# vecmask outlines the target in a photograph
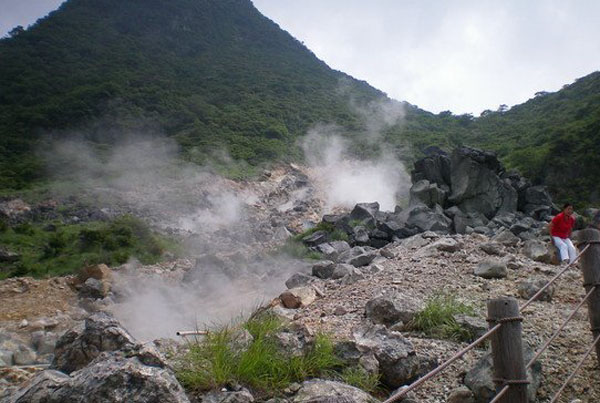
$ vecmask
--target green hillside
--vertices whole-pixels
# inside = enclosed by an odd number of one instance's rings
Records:
[[[28,30],[14,30],[11,37],[0,40],[0,190],[25,188],[45,178],[42,158],[34,151],[45,148],[58,137],[79,136],[103,149],[130,133],[162,133],[179,142],[184,160],[205,163],[221,150],[226,150],[233,159],[255,166],[274,160],[292,160],[301,157],[296,142],[315,123],[335,123],[343,127],[363,157],[379,146],[367,142],[368,119],[355,108],[386,97],[383,93],[361,81],[329,68],[304,46],[257,11],[249,0],[70,0]],[[547,183],[559,201],[571,199],[578,205],[600,202],[600,186],[596,178],[600,152],[600,73],[593,73],[554,93],[538,93],[536,97],[509,110],[484,113],[480,118],[443,112],[435,115],[404,102],[406,113],[402,123],[384,129],[382,140],[408,163],[418,157],[431,144],[447,149],[461,144],[495,150],[509,167],[515,168],[538,183]]]
[[[82,133],[87,139],[102,144],[110,144],[125,132],[157,131],[173,137],[182,145],[189,160],[202,162],[216,150],[224,148],[235,158],[254,164],[275,159],[295,157],[294,140],[316,122],[336,122],[351,130],[359,131],[361,123],[349,106],[349,97],[359,103],[382,97],[382,93],[364,83],[329,68],[300,43],[258,12],[248,0],[71,0],[26,31],[15,32],[13,36],[0,42],[0,187],[20,188],[41,176],[40,160],[29,151],[47,139]]]
[[[487,148],[496,150],[508,165],[523,172],[536,183],[547,184],[555,197],[562,201],[569,200],[580,206],[591,203],[596,205],[600,203],[600,183],[597,176],[600,171],[600,72],[596,72],[577,80],[555,93],[540,92],[532,99],[505,112],[488,113],[478,119],[467,134],[466,141]]]

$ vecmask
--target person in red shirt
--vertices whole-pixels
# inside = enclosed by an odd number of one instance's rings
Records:
[[[556,215],[551,221],[549,225],[549,230],[555,245],[559,250],[561,260],[563,264],[572,263],[576,257],[576,250],[570,238],[571,233],[575,222],[573,215],[573,207],[570,203],[566,203],[563,207],[562,212]]]

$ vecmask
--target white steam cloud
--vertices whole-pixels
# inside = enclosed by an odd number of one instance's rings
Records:
[[[401,162],[390,153],[382,152],[376,160],[357,160],[348,153],[348,142],[340,134],[339,129],[333,126],[319,126],[310,130],[303,143],[303,148],[307,161],[311,166],[315,183],[325,200],[327,211],[337,206],[352,208],[356,203],[377,201],[383,210],[393,210],[399,201],[406,198],[410,184],[410,178]]]
[[[405,108],[404,104],[398,101],[384,98],[378,100],[369,102],[366,106],[362,106],[351,100],[350,105],[352,109],[362,117],[365,123],[367,139],[373,142],[380,140],[382,131],[397,124],[401,124],[405,116]]]
[[[132,334],[142,340],[174,336],[177,330],[190,330],[228,321],[274,297],[285,288],[284,282],[292,273],[306,269],[293,262],[255,256],[262,250],[255,236],[257,224],[263,219],[252,206],[260,200],[258,195],[234,182],[216,175],[208,168],[182,162],[178,157],[178,147],[172,140],[156,137],[131,136],[120,144],[114,146],[108,151],[95,148],[82,141],[71,140],[58,143],[45,156],[56,179],[72,181],[98,205],[113,215],[132,213],[160,228],[177,233],[185,238],[186,252],[191,258],[144,267],[133,262],[116,272],[116,303],[107,306]]]

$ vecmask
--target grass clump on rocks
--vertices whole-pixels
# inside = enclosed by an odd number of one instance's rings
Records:
[[[212,331],[202,340],[190,346],[190,350],[182,360],[177,372],[178,379],[189,390],[205,391],[230,385],[242,384],[262,396],[276,396],[292,383],[301,381],[307,378],[325,376],[331,373],[343,363],[335,356],[332,339],[320,333],[303,353],[295,355],[285,351],[279,343],[276,335],[283,327],[282,321],[272,315],[264,314],[256,316],[240,326],[225,327]]]
[[[322,258],[322,254],[309,248],[300,241],[293,238],[288,238],[284,244],[276,250],[276,253],[283,254],[292,257],[300,259],[304,259],[319,260]]]
[[[341,372],[340,377],[343,382],[356,387],[371,394],[376,394],[381,392],[380,377],[379,373],[370,373],[360,366],[354,366],[352,367],[347,367]]]
[[[434,337],[459,341],[466,341],[472,339],[471,331],[463,327],[456,321],[455,316],[459,314],[470,315],[474,315],[474,307],[460,301],[453,294],[438,294],[428,299],[423,309],[417,313],[409,325],[410,329],[421,331],[429,336]]]

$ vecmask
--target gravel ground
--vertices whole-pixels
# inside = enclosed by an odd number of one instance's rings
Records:
[[[477,246],[482,242],[488,242],[487,237],[477,236],[452,236],[463,243],[463,247],[454,253],[440,252],[434,256],[418,258],[418,250],[410,250],[400,245],[392,249],[396,257],[379,263],[383,271],[351,285],[342,285],[334,281],[323,282],[322,286],[326,296],[298,312],[297,318],[312,327],[321,329],[341,339],[350,337],[352,328],[364,320],[364,308],[367,301],[382,294],[397,292],[422,301],[437,293],[452,293],[460,299],[474,306],[480,317],[485,318],[487,300],[501,296],[517,297],[521,306],[526,301],[517,295],[517,282],[534,277],[550,279],[559,271],[559,267],[535,262],[523,256],[518,247],[504,247],[507,255],[500,259],[511,260],[519,268],[510,270],[506,279],[487,280],[473,275],[473,271],[478,262],[490,257]],[[549,402],[572,371],[592,341],[587,314],[587,309],[584,305],[565,329],[541,357],[543,376],[538,396],[538,402]],[[535,352],[555,332],[585,294],[582,285],[582,277],[577,267],[573,267],[557,280],[555,295],[551,302],[535,302],[525,309],[523,327],[524,338]],[[445,402],[450,391],[461,385],[464,375],[487,350],[475,348],[434,379],[424,384],[417,392],[418,401],[426,402]],[[595,355],[591,355],[563,393],[559,402],[570,402],[577,398],[584,402],[600,402],[600,373]],[[418,334],[405,333],[412,342],[418,354],[438,357],[440,363],[448,359],[468,344],[428,338]],[[335,315],[334,310],[341,305],[348,312],[343,315]]]

